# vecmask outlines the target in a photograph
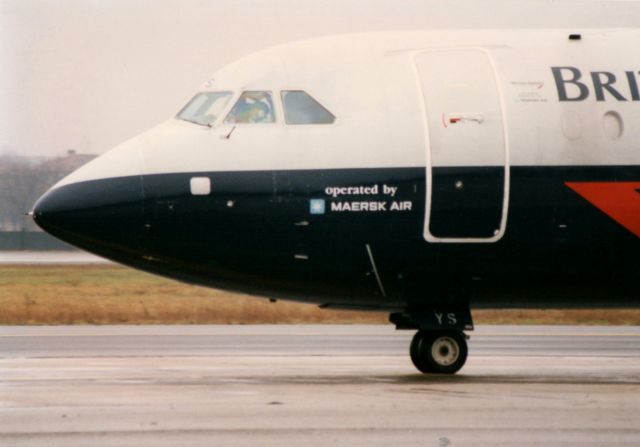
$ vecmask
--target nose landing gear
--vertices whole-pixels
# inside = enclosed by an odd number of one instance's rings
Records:
[[[468,350],[466,340],[466,335],[461,331],[449,330],[451,331],[439,331],[419,330],[413,338],[410,347],[410,353],[411,359],[415,367],[420,371],[424,373],[430,373],[453,374],[462,368],[466,361]]]
[[[454,374],[462,368],[466,361],[468,352],[467,341],[468,337],[462,330],[473,330],[473,325],[469,309],[450,309],[446,311],[436,311],[414,310],[391,314],[390,321],[395,324],[397,329],[417,329],[418,331],[413,338],[410,347],[410,356],[415,368],[424,373]]]

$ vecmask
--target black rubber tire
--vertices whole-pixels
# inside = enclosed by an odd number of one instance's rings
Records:
[[[423,350],[422,346],[426,337],[427,333],[423,331],[419,330],[412,339],[410,346],[410,357],[414,366],[421,372],[426,374],[433,372],[429,370],[429,365],[425,362],[421,353]]]
[[[460,331],[428,331],[420,330],[414,335],[410,348],[410,353],[411,359],[415,367],[420,371],[424,373],[453,374],[460,370],[464,365],[467,359],[468,351],[465,334]]]

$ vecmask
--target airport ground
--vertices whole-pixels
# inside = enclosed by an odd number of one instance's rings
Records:
[[[0,327],[0,445],[13,447],[138,446],[279,446],[283,445],[394,446],[638,446],[640,437],[640,327],[479,326],[470,339],[471,354],[466,366],[457,376],[424,376],[414,369],[406,353],[411,334],[381,325],[314,325],[118,326]]]
[[[497,446],[526,445],[640,446],[640,310],[601,311],[474,311],[477,329],[471,333],[470,356],[465,368],[456,376],[425,376],[416,371],[408,358],[408,345],[413,332],[395,331],[384,314],[325,311],[309,305],[265,300],[182,284],[104,262],[51,265],[46,261],[38,263],[5,264],[0,269],[0,447],[148,446],[325,445],[364,446]],[[564,322],[584,326],[556,326]]]

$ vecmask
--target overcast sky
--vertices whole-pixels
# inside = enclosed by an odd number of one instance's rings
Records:
[[[81,152],[100,153],[175,114],[202,83],[217,69],[243,55],[272,45],[301,38],[347,32],[398,29],[459,28],[482,27],[486,28],[597,27],[640,26],[640,3],[635,1],[473,0],[469,1],[423,0],[100,0],[0,0],[0,151],[28,155],[57,155],[71,148]]]

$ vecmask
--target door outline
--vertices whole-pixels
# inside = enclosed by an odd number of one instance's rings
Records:
[[[477,47],[459,47],[455,48],[445,48],[418,50],[411,53],[411,57],[414,74],[420,96],[420,107],[422,114],[426,156],[425,177],[426,184],[425,201],[425,210],[423,236],[427,242],[436,243],[494,243],[498,241],[504,236],[506,229],[509,201],[510,175],[510,150],[506,117],[505,108],[504,93],[501,85],[498,81],[498,75],[496,65],[490,53],[486,49]],[[431,150],[431,145],[428,116],[422,83],[416,60],[417,55],[426,53],[459,52],[464,51],[476,51],[485,55],[490,64],[500,107],[500,114],[502,121],[502,126],[504,146],[504,179],[502,213],[499,230],[493,236],[486,238],[471,237],[467,238],[446,238],[434,236],[429,229],[431,219],[433,168]]]

